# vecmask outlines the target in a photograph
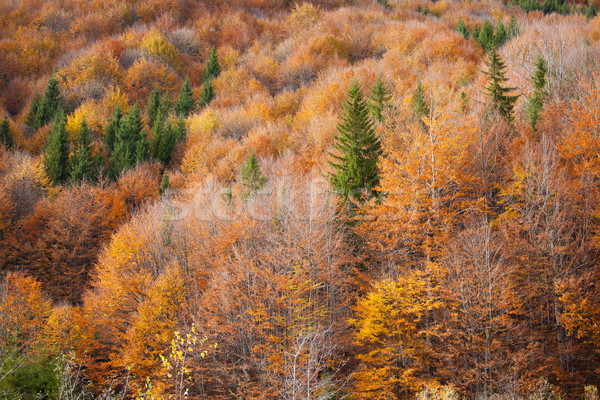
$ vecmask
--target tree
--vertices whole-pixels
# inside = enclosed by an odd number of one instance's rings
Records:
[[[597,14],[597,10],[595,5],[593,1],[590,0],[586,12],[586,17],[588,20],[594,18]]]
[[[333,148],[335,152],[328,152],[329,158],[327,162],[334,170],[328,174],[331,185],[342,197],[346,202],[350,197],[354,200],[360,199],[362,195],[373,196],[379,183],[379,176],[377,164],[379,158],[382,153],[382,146],[379,138],[376,134],[369,116],[368,108],[358,84],[354,81],[348,93],[348,99],[343,105],[344,113],[337,127],[338,133],[334,138]]]
[[[82,121],[77,140],[77,148],[72,160],[71,180],[76,184],[79,184],[82,180],[95,181],[96,177],[96,164],[90,139],[90,133],[85,118]]]
[[[488,77],[488,84],[486,90],[492,102],[492,107],[497,110],[499,114],[510,122],[513,120],[513,108],[518,96],[507,94],[515,88],[505,87],[502,85],[509,79],[505,77],[505,71],[506,67],[504,62],[500,58],[495,47],[492,47],[488,56],[488,60],[484,61],[489,70],[485,73]]]
[[[11,148],[14,144],[13,140],[13,136],[11,131],[9,122],[7,116],[5,115],[1,123],[0,124],[0,145],[2,145],[6,147],[7,148]]]
[[[218,77],[221,71],[221,67],[218,58],[217,52],[215,47],[212,47],[206,66],[206,69],[204,75],[204,80],[205,82],[217,77]]]
[[[541,111],[543,106],[543,101],[546,94],[545,89],[547,82],[547,66],[543,57],[539,53],[535,62],[535,71],[532,76],[532,80],[534,91],[532,95],[529,99],[527,113],[532,129],[536,129]]]
[[[462,18],[460,18],[456,30],[462,35],[465,40],[469,39],[470,33],[464,22]]]
[[[181,86],[178,100],[175,105],[174,110],[177,116],[181,118],[187,118],[195,106],[195,99],[194,101],[190,80],[188,77]]]
[[[113,175],[116,177],[125,169],[131,168],[137,163],[146,159],[148,152],[148,145],[146,135],[141,118],[139,105],[137,105],[127,114],[127,118],[119,124],[119,128],[115,140],[112,165]]]
[[[59,109],[64,109],[64,102],[61,95],[57,80],[53,76],[49,80],[45,90],[41,99],[35,97],[27,118],[27,124],[34,132],[52,120]]]
[[[382,113],[385,109],[385,108],[390,106],[390,102],[392,97],[389,92],[389,91],[381,79],[382,78],[378,78],[375,84],[371,88],[371,93],[369,106],[369,110],[373,119],[377,122],[383,122],[384,118]]]
[[[161,184],[159,188],[159,192],[161,195],[165,193],[170,187],[170,185],[168,172],[165,168],[165,170],[162,177]]]
[[[494,33],[494,43],[496,47],[500,47],[501,46],[505,43],[508,38],[508,34],[502,21],[501,19],[496,26]]]
[[[417,86],[414,92],[411,100],[411,104],[413,109],[413,113],[416,118],[421,121],[423,118],[428,116],[430,112],[429,108],[425,99],[425,94],[424,89],[422,83],[419,78],[417,81]]]
[[[155,86],[149,100],[148,106],[146,111],[149,119],[148,122],[150,129],[154,129],[154,125],[160,105],[161,99],[161,94],[159,86]]]
[[[64,182],[69,175],[68,172],[69,145],[68,140],[68,135],[65,128],[66,124],[66,117],[62,109],[56,116],[53,123],[48,139],[43,161],[48,176],[53,183],[58,184]]]
[[[507,28],[507,34],[508,38],[512,38],[517,36],[519,33],[519,27],[514,16],[511,16],[509,24]]]
[[[108,122],[105,128],[104,141],[106,149],[109,154],[113,153],[117,133],[122,123],[123,113],[120,106],[118,104],[113,113],[112,118]]]
[[[260,165],[258,159],[253,151],[244,164],[241,169],[241,183],[244,190],[244,194],[247,198],[251,193],[261,189],[266,183],[267,179],[264,175],[260,169]]]
[[[486,53],[491,50],[494,46],[495,42],[494,33],[494,28],[489,20],[485,19],[483,23],[480,31],[476,39],[482,47]]]
[[[199,105],[200,107],[204,107],[208,105],[210,103],[214,97],[214,90],[213,88],[212,79],[209,79],[205,81],[201,94]]]

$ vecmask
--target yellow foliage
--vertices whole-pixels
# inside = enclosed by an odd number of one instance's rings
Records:
[[[297,2],[289,17],[289,21],[291,25],[294,29],[305,28],[316,23],[321,17],[322,13],[319,7],[315,7],[312,3],[305,2],[301,4]]]
[[[102,132],[102,125],[104,121],[104,115],[97,115],[98,106],[97,102],[91,100],[84,103],[71,114],[68,115],[67,120],[66,129],[69,135],[69,140],[75,141],[84,118],[88,127],[92,133]]]
[[[177,70],[181,69],[182,65],[179,52],[174,48],[172,44],[167,41],[157,30],[153,30],[145,35],[142,41],[142,48],[150,54],[159,58],[172,67]]]

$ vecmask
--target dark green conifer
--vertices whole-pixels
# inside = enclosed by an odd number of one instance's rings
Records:
[[[200,107],[204,107],[208,105],[212,100],[214,97],[214,91],[212,82],[211,78],[204,83],[199,104]]]
[[[487,52],[493,47],[495,43],[494,34],[494,28],[492,24],[491,24],[489,20],[485,19],[482,25],[481,29],[477,38],[478,43],[481,45],[485,52]]]
[[[542,108],[544,99],[546,95],[547,75],[547,66],[543,57],[539,53],[535,62],[535,70],[532,76],[532,80],[534,91],[528,102],[527,114],[532,128],[536,130]]]
[[[59,184],[65,182],[69,175],[68,163],[69,151],[68,135],[66,129],[66,117],[63,111],[60,109],[54,119],[50,132],[44,154],[43,161],[47,175],[53,184]]]
[[[147,159],[148,147],[146,133],[143,128],[143,124],[141,118],[139,105],[136,104],[121,123],[116,135],[113,153],[112,166],[113,177],[117,177],[125,169],[131,168],[141,161]]]
[[[484,61],[488,69],[485,73],[488,77],[488,84],[486,90],[492,102],[492,106],[497,110],[500,115],[504,117],[511,123],[513,119],[513,108],[518,96],[508,94],[515,88],[505,87],[502,85],[508,80],[505,76],[506,67],[504,63],[500,58],[495,48],[493,46],[488,55],[488,60]]]
[[[253,152],[252,152],[242,167],[240,172],[241,176],[241,183],[243,191],[244,196],[247,197],[252,193],[261,189],[267,183],[267,179],[264,175],[260,169],[260,165],[258,159]]]
[[[108,122],[105,128],[104,141],[106,149],[109,154],[112,154],[114,150],[114,146],[117,133],[122,122],[123,114],[121,108],[117,105],[113,113],[112,118]]]
[[[78,184],[82,181],[96,181],[96,163],[94,157],[93,150],[91,142],[89,129],[84,117],[82,121],[78,134],[77,141],[77,147],[71,162],[72,167],[71,172],[71,179],[73,183]]]
[[[191,84],[188,77],[181,86],[177,103],[175,105],[174,110],[177,116],[181,118],[187,118],[195,106],[195,101],[193,95]]]
[[[28,128],[33,132],[40,128],[36,126],[38,126],[37,116],[41,103],[41,96],[36,93],[33,99],[26,117],[25,123]]]
[[[519,33],[519,29],[518,25],[514,16],[511,16],[509,24],[506,30],[507,30],[507,38],[510,39],[516,37]]]
[[[221,67],[218,58],[217,52],[215,47],[212,47],[207,63],[206,68],[204,75],[204,80],[205,82],[212,79],[218,77],[221,72]]]
[[[165,193],[170,187],[170,184],[168,172],[165,168],[165,170],[162,177],[161,184],[159,188],[159,192],[161,195]]]
[[[389,92],[389,91],[381,79],[382,78],[378,78],[375,84],[371,88],[371,92],[369,105],[369,110],[374,121],[379,123],[383,122],[384,118],[383,114],[384,110],[390,106],[392,97]]]
[[[151,130],[154,128],[154,123],[156,119],[157,113],[159,109],[161,101],[161,93],[160,89],[157,84],[154,88],[149,100],[148,105],[146,111],[148,118],[148,124]]]
[[[462,18],[460,18],[456,29],[464,38],[465,39],[469,39],[470,33],[464,22]]]
[[[34,132],[52,120],[59,109],[65,109],[63,100],[58,86],[58,82],[53,76],[49,80],[45,90],[41,99],[39,97],[35,98],[28,114],[26,122],[29,128]]]
[[[14,145],[12,132],[11,131],[10,124],[7,116],[5,115],[0,125],[0,146],[4,146],[6,148],[10,148]]]
[[[588,20],[594,18],[597,14],[597,10],[595,5],[593,1],[590,0],[588,6],[586,13],[586,17]]]
[[[468,101],[469,103],[468,97],[465,91],[463,89],[460,94],[460,108],[463,113],[464,113],[467,111],[468,107]]]
[[[334,138],[333,148],[336,149],[334,153],[329,153],[328,165],[334,170],[328,174],[329,180],[333,189],[337,191],[345,201],[352,200],[358,200],[365,195],[370,197],[376,194],[374,189],[379,183],[379,176],[377,164],[379,158],[382,153],[382,146],[379,138],[376,134],[369,114],[368,107],[358,84],[354,81],[348,93],[348,97],[343,106],[343,114],[337,128],[338,133]]]
[[[425,117],[429,115],[430,111],[426,101],[425,100],[425,93],[423,88],[422,83],[419,78],[417,81],[417,86],[413,94],[411,102],[412,107],[414,116],[420,121]]]
[[[496,47],[500,47],[501,46],[505,43],[508,38],[508,34],[502,21],[500,20],[496,26],[494,33],[494,40]]]

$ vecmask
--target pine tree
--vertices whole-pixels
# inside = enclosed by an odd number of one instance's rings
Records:
[[[473,28],[471,35],[474,40],[479,43],[479,35],[480,33],[479,28],[476,24]]]
[[[354,81],[348,93],[348,99],[343,105],[344,112],[337,129],[339,134],[335,136],[333,147],[337,152],[329,154],[328,163],[334,171],[328,174],[331,185],[346,201],[350,198],[357,201],[364,195],[371,196],[375,194],[374,188],[379,184],[379,175],[377,165],[378,160],[382,152],[382,146],[379,138],[376,134],[369,116],[368,108],[358,84]]]
[[[168,172],[165,168],[161,182],[161,184],[159,188],[159,192],[161,195],[165,193],[170,187],[170,184]]]
[[[148,105],[146,111],[148,118],[148,124],[151,130],[153,129],[156,118],[157,113],[160,106],[161,98],[161,92],[159,87],[155,86],[149,100]]]
[[[371,92],[369,106],[369,110],[373,119],[377,122],[381,123],[384,119],[383,114],[382,114],[385,109],[390,106],[392,97],[389,92],[389,91],[381,79],[382,78],[378,78],[375,84],[371,88]]]
[[[200,107],[204,107],[208,105],[212,100],[214,97],[214,92],[213,88],[212,79],[209,79],[204,83],[199,104]]]
[[[593,1],[590,0],[588,6],[586,13],[586,17],[588,20],[594,18],[597,14],[597,10],[595,5]]]
[[[508,35],[504,25],[502,21],[500,20],[496,26],[494,34],[494,42],[497,48],[501,46],[505,43],[508,38]]]
[[[13,138],[9,122],[8,117],[5,115],[1,123],[0,124],[0,146],[4,146],[6,148],[10,148],[14,145]]]
[[[204,80],[205,82],[214,78],[218,77],[221,71],[221,67],[218,58],[217,52],[215,47],[212,47],[207,63],[206,68],[204,75]]]
[[[38,125],[37,116],[41,103],[41,97],[39,94],[35,94],[26,117],[25,123],[27,127],[29,127],[32,132],[34,132],[39,129]]]
[[[486,18],[483,23],[480,31],[477,38],[478,43],[480,44],[486,53],[491,50],[492,47],[494,47],[495,40],[494,37],[494,28],[490,22]]]
[[[532,76],[532,80],[534,91],[532,95],[529,99],[527,113],[531,127],[536,129],[539,118],[543,105],[543,101],[546,94],[545,88],[547,84],[547,66],[543,57],[539,53],[535,62],[535,70]]]
[[[113,154],[116,135],[122,122],[123,114],[121,108],[117,104],[117,106],[113,113],[113,117],[109,120],[105,128],[104,141],[106,149],[109,154]]]
[[[456,29],[464,38],[464,39],[468,40],[470,35],[470,33],[464,22],[462,18],[460,18]]]
[[[146,135],[141,118],[139,105],[136,104],[128,114],[124,121],[119,124],[119,128],[116,135],[113,153],[112,166],[112,173],[115,178],[125,169],[133,167],[137,163],[146,159],[148,152],[148,145]]]
[[[77,143],[77,148],[72,158],[71,180],[76,184],[79,184],[82,180],[92,181],[96,181],[96,163],[94,157],[92,145],[91,146],[90,133],[85,118],[82,121],[78,134]]]
[[[36,131],[54,118],[55,114],[61,109],[65,109],[63,100],[58,85],[58,81],[53,77],[51,77],[41,98],[38,96],[35,97],[27,116],[26,123],[32,131]]]
[[[414,116],[419,120],[422,121],[422,118],[427,117],[430,112],[429,108],[425,100],[425,94],[424,89],[420,80],[417,81],[417,86],[413,94],[411,102],[412,107]]]
[[[505,76],[506,67],[504,63],[500,58],[494,46],[492,48],[485,63],[489,70],[485,73],[488,77],[488,84],[486,90],[492,102],[493,107],[498,111],[500,115],[504,117],[509,121],[513,121],[513,108],[518,96],[507,94],[515,88],[505,87],[502,85],[508,80]]]
[[[144,127],[141,115],[141,111],[139,105],[136,104],[129,114],[126,123],[127,129],[129,129],[132,140],[131,154],[133,155],[133,165],[146,160],[148,157],[148,151],[149,147],[147,137],[147,133]]]
[[[175,105],[174,110],[177,116],[181,118],[187,118],[195,106],[195,101],[193,95],[191,84],[188,77],[181,86],[178,100]]]
[[[47,175],[52,182],[56,184],[63,183],[68,177],[68,164],[69,150],[68,135],[66,129],[66,117],[63,111],[59,111],[54,119],[48,139],[43,161]]]
[[[267,179],[264,175],[260,169],[260,165],[258,160],[253,151],[244,164],[241,169],[241,182],[244,196],[247,197],[252,193],[261,189],[267,183]]]

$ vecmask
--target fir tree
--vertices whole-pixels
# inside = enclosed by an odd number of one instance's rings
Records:
[[[165,168],[165,170],[162,177],[161,184],[159,188],[159,192],[162,196],[170,187],[170,184],[168,172]]]
[[[119,128],[116,135],[113,153],[112,168],[113,177],[116,177],[125,169],[133,167],[137,163],[146,159],[148,151],[148,145],[145,132],[141,118],[139,105],[136,104],[128,114],[124,121],[119,124]]]
[[[36,93],[33,99],[26,117],[25,124],[29,127],[31,131],[35,132],[38,128],[39,123],[37,120],[37,116],[41,103],[41,96]]]
[[[468,97],[465,91],[463,89],[460,94],[460,108],[463,113],[464,113],[467,111],[468,107],[468,101],[469,103]]]
[[[215,47],[212,47],[207,63],[206,68],[204,75],[204,80],[205,82],[214,78],[218,77],[221,71],[221,67],[218,58],[217,52]]]
[[[412,107],[414,116],[419,120],[422,121],[422,118],[428,116],[430,111],[428,106],[425,100],[425,94],[424,89],[420,80],[417,81],[417,86],[413,94],[411,102]]]
[[[214,92],[213,88],[212,79],[209,79],[204,83],[199,104],[200,107],[204,107],[208,105],[212,100],[214,97]]]
[[[519,33],[519,29],[518,25],[514,16],[511,16],[509,24],[507,28],[507,38],[510,39],[516,37]]]
[[[253,151],[244,164],[241,169],[241,183],[243,190],[244,196],[247,197],[252,193],[261,189],[267,183],[267,179],[264,175],[260,169],[260,165],[258,160]]]
[[[532,80],[534,91],[528,102],[527,114],[532,128],[536,129],[539,118],[543,105],[543,101],[546,94],[545,88],[547,84],[547,66],[543,57],[539,53],[535,62],[535,70],[532,76]]]
[[[462,18],[460,18],[456,29],[466,40],[469,39],[470,33],[464,22]]]
[[[90,133],[85,118],[82,121],[78,134],[77,143],[77,148],[72,158],[71,181],[78,185],[82,180],[95,181],[96,177],[96,165],[90,138]]]
[[[145,160],[148,158],[148,147],[147,134],[142,121],[140,107],[136,104],[129,114],[126,123],[126,127],[130,132],[129,134],[132,139],[131,152],[133,156],[133,165]]]
[[[54,119],[48,139],[43,161],[47,175],[52,182],[56,184],[63,183],[69,176],[68,164],[69,150],[68,135],[66,131],[66,117],[63,111],[59,111]]]
[[[508,39],[508,35],[504,25],[502,21],[500,20],[496,26],[494,33],[494,42],[497,48],[503,45],[506,41]]]
[[[148,118],[148,124],[150,129],[153,129],[157,114],[160,106],[161,98],[161,92],[158,86],[155,86],[149,100],[148,105],[146,111]]]
[[[588,6],[586,13],[586,17],[588,20],[594,18],[597,14],[597,10],[595,5],[593,1],[590,0]]]
[[[495,43],[494,34],[494,28],[490,22],[486,18],[483,23],[480,31],[477,38],[478,43],[481,45],[485,52],[491,51],[492,46],[493,48]]]
[[[371,88],[371,92],[369,106],[369,110],[374,121],[381,123],[384,119],[383,114],[382,114],[385,109],[390,106],[391,98],[389,91],[381,79],[382,78],[378,78],[375,84]]]
[[[1,123],[0,124],[0,146],[4,146],[6,148],[10,148],[12,147],[14,143],[12,134],[9,122],[8,117],[5,115]]]
[[[329,154],[328,163],[333,170],[329,175],[331,186],[341,195],[344,200],[358,200],[364,195],[371,196],[375,194],[374,188],[379,184],[379,177],[377,163],[382,151],[382,146],[379,138],[376,134],[369,116],[368,107],[358,84],[354,82],[349,90],[348,97],[343,107],[344,111],[341,120],[337,127],[338,133],[334,139],[333,147],[337,152]]]
[[[112,154],[114,150],[114,146],[117,133],[122,122],[123,114],[121,108],[117,104],[117,106],[113,113],[113,117],[109,120],[105,128],[104,141],[106,149],[109,154]]]
[[[195,101],[193,95],[191,84],[188,77],[181,86],[178,100],[175,105],[174,110],[177,116],[181,118],[187,118],[195,106]]]
[[[505,87],[502,85],[508,80],[505,76],[506,67],[504,63],[500,58],[494,46],[492,48],[485,63],[488,69],[485,73],[488,77],[488,84],[486,90],[492,102],[493,107],[497,110],[500,115],[504,117],[509,121],[513,121],[513,108],[518,96],[507,94],[515,88]]]
[[[58,81],[53,77],[51,77],[41,98],[38,96],[35,97],[27,116],[26,123],[30,129],[34,132],[52,120],[57,112],[60,110],[64,110],[64,103],[58,85]]]
[[[471,35],[474,40],[479,43],[479,35],[480,33],[479,28],[476,24],[473,28]]]

